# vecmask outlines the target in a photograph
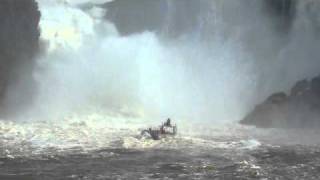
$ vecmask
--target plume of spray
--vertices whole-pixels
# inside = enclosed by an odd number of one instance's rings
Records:
[[[162,28],[157,31],[146,31],[124,36],[119,35],[118,31],[114,24],[103,19],[107,10],[103,9],[98,6],[85,10],[78,7],[79,1],[38,0],[42,15],[40,25],[42,39],[47,45],[47,51],[38,61],[39,69],[34,73],[40,88],[35,105],[29,113],[31,118],[58,119],[69,114],[105,113],[113,117],[134,117],[141,120],[150,119],[156,120],[168,117],[190,121],[227,122],[238,120],[257,103],[274,91],[283,90],[289,87],[298,79],[314,75],[320,63],[310,56],[317,57],[317,47],[310,45],[317,42],[307,40],[299,28],[305,16],[303,9],[303,2],[298,3],[298,14],[294,24],[287,37],[273,29],[274,20],[263,11],[265,6],[262,2],[226,1],[194,1],[202,11],[192,14],[185,13],[184,21],[188,21],[188,15],[197,23],[188,23],[193,27],[172,38],[166,34],[173,28],[182,32],[175,24],[177,11],[185,11],[176,6],[175,2],[167,1],[168,7]],[[297,47],[301,41],[299,37],[304,39],[307,48]],[[307,65],[301,61],[307,59],[311,61]],[[301,57],[294,56],[297,52]],[[307,69],[313,67],[312,71]]]
[[[97,7],[87,10],[81,9],[69,2],[47,1],[39,1],[42,15],[40,25],[42,38],[47,44],[47,51],[39,61],[39,69],[34,73],[40,88],[36,101],[35,106],[30,113],[30,117],[53,118],[59,118],[68,114],[77,113],[100,112],[107,113],[113,116],[122,116],[159,119],[170,116],[179,119],[220,121],[221,120],[235,120],[243,111],[238,102],[243,102],[248,93],[244,91],[246,87],[251,86],[253,82],[247,75],[250,70],[250,65],[241,57],[249,57],[241,49],[241,45],[232,41],[227,41],[222,45],[214,43],[210,48],[198,40],[187,35],[181,38],[173,40],[166,39],[154,32],[144,32],[123,37],[119,35],[112,23],[102,20],[104,10]]]

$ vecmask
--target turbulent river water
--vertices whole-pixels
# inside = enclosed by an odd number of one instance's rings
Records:
[[[316,130],[280,130],[272,129],[264,130],[233,124],[220,125],[215,127],[202,124],[192,124],[179,127],[179,134],[175,137],[169,137],[156,141],[140,136],[140,129],[147,126],[143,124],[133,124],[128,120],[126,127],[122,126],[111,125],[102,121],[103,117],[91,116],[84,121],[79,121],[72,118],[66,119],[63,124],[58,123],[42,122],[27,123],[1,122],[0,137],[0,179],[12,180],[75,179],[214,179],[259,179],[263,180],[270,179],[317,179],[319,175],[320,149],[318,137],[320,132]]]

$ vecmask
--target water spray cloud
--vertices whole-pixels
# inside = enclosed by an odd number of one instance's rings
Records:
[[[139,32],[121,36],[113,22],[105,20],[105,13],[108,13],[108,6],[94,6],[90,9],[83,9],[77,6],[81,3],[52,1],[39,1],[42,14],[40,25],[42,39],[48,43],[48,53],[39,60],[39,71],[35,72],[40,88],[34,112],[50,116],[98,110],[117,116],[130,116],[150,118],[171,116],[181,119],[212,122],[238,120],[257,103],[272,92],[290,87],[297,79],[312,76],[319,64],[308,57],[312,54],[316,54],[316,42],[308,41],[305,36],[301,36],[305,41],[298,41],[296,33],[300,34],[297,29],[301,26],[301,19],[306,18],[302,8],[298,8],[298,15],[289,31],[289,35],[285,36],[274,27],[274,18],[265,13],[265,4],[261,2],[244,3],[213,1],[194,2],[201,11],[195,10],[185,14],[183,21],[196,21],[185,23],[185,26],[193,26],[186,31],[173,22],[178,22],[180,14],[184,12],[175,2],[168,3],[164,7],[165,19],[160,22],[161,26],[159,30]],[[297,49],[298,42],[304,42],[314,48],[301,49],[298,51],[311,53],[298,53],[304,56],[291,58]],[[300,66],[304,57],[310,59],[308,65]],[[176,36],[165,36],[174,27]],[[316,67],[308,72],[309,67]],[[301,7],[302,2],[296,6]]]

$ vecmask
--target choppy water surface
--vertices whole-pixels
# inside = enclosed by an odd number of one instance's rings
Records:
[[[315,130],[262,130],[238,125],[210,126],[200,126],[192,125],[179,128],[180,133],[177,137],[164,139],[156,141],[140,137],[138,128],[144,128],[144,124],[132,125],[126,128],[94,120],[80,121],[67,120],[62,123],[37,122],[31,123],[17,123],[2,121],[0,125],[0,179],[21,179],[25,180],[32,179],[134,179],[317,179],[320,174],[320,148],[317,138],[319,133]],[[192,126],[199,127],[199,129],[190,127]]]

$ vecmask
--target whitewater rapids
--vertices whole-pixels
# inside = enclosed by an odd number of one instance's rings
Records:
[[[198,124],[181,125],[177,136],[155,141],[140,136],[140,129],[146,127],[144,123],[138,124],[129,119],[121,119],[126,122],[126,126],[111,122],[118,122],[122,120],[92,114],[81,121],[78,116],[65,118],[64,123],[52,122],[36,122],[30,123],[1,121],[0,130],[0,178],[5,179],[145,179],[268,179],[283,179],[288,178],[311,179],[319,176],[315,165],[319,162],[317,156],[320,152],[320,148],[316,138],[320,132],[313,130],[307,132],[303,130],[277,130],[273,129],[261,130],[251,127],[246,127],[239,125],[221,125],[216,127]],[[109,122],[105,121],[105,118],[109,118]]]

